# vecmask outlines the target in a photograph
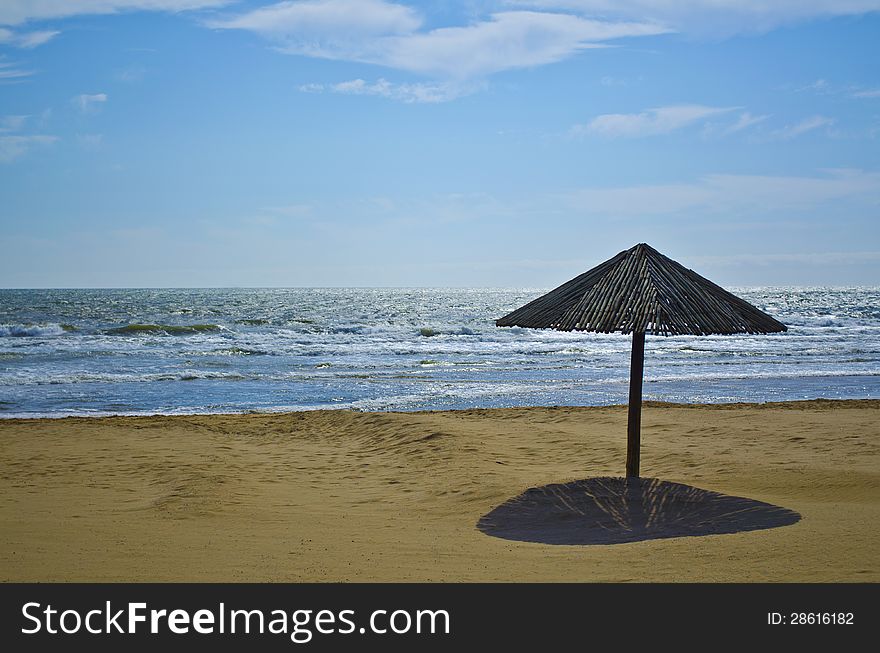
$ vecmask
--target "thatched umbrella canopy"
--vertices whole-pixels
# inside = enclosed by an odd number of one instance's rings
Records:
[[[495,325],[553,329],[565,331],[617,332],[633,334],[628,421],[627,476],[639,477],[640,425],[645,334],[664,335],[695,335],[780,332],[788,330],[785,325],[743,300],[645,244],[640,243],[497,320]]]

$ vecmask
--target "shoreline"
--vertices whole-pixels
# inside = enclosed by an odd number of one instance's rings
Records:
[[[14,581],[450,581],[861,582],[880,582],[880,400],[806,400],[757,404],[643,404],[642,471],[645,476],[771,504],[800,514],[797,523],[750,532],[657,539],[622,544],[575,546],[505,540],[482,533],[476,525],[485,514],[530,488],[623,474],[626,439],[625,406],[477,408],[449,411],[377,412],[330,410],[268,413],[0,420],[0,581]]]
[[[348,408],[304,408],[297,410],[284,409],[276,411],[271,410],[259,411],[253,410],[233,412],[153,413],[113,413],[94,415],[40,415],[32,417],[11,416],[7,417],[0,413],[0,424],[20,422],[71,420],[95,420],[121,418],[210,417],[275,416],[319,412],[347,412],[359,414],[408,414],[412,415],[488,411],[556,409],[583,409],[626,408],[627,404],[574,405],[540,405],[404,410],[363,410]],[[820,398],[781,401],[701,403],[697,402],[674,402],[647,400],[642,401],[643,407],[674,408],[716,409],[751,407],[755,408],[794,407],[807,404],[819,407],[836,408],[846,408],[880,406],[880,398],[864,398],[832,399]]]

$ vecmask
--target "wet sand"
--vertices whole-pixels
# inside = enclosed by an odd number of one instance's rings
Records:
[[[79,418],[52,420],[0,420],[0,580],[14,581],[880,581],[880,401],[818,401],[775,404],[704,406],[646,403],[643,416],[642,476],[769,504],[800,516],[776,527],[721,534],[639,539],[621,544],[573,545],[496,538],[476,527],[485,515],[531,488],[623,474],[626,435],[626,407],[497,409],[411,413],[368,413],[324,411],[272,415]]]

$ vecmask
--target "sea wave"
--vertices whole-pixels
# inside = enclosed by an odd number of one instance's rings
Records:
[[[419,329],[419,335],[425,337],[431,337],[441,335],[461,336],[464,335],[469,336],[478,335],[477,331],[469,327],[463,326],[457,326],[446,328],[424,327]]]
[[[696,374],[670,374],[651,376],[646,375],[643,383],[679,382],[683,381],[705,383],[710,383],[714,381],[747,381],[753,379],[787,379],[810,378],[859,377],[880,377],[880,370],[862,370],[840,369],[818,370],[814,369],[793,371],[759,370],[746,372],[724,373],[713,372],[709,370]],[[608,381],[623,383],[628,382],[628,377],[620,377]]]
[[[173,325],[157,324],[130,324],[123,326],[105,330],[104,333],[108,335],[119,335],[126,336],[149,335],[163,334],[172,335],[186,335],[210,332],[215,332],[223,330],[222,326],[214,324]]]
[[[238,381],[261,377],[251,375],[247,375],[237,372],[219,372],[207,370],[182,370],[177,372],[133,373],[108,373],[78,372],[40,376],[23,374],[11,377],[0,377],[0,386],[19,386],[70,385],[90,383],[107,383],[111,384],[134,383],[147,383],[204,380],[227,381]]]
[[[50,323],[48,324],[0,324],[0,337],[26,337],[59,336],[76,329],[70,325],[57,323]]]
[[[238,356],[258,356],[269,355],[270,352],[262,350],[233,346],[233,347],[217,349],[207,352],[199,352],[196,354],[213,355]]]
[[[0,291],[0,392],[3,414],[31,411],[88,414],[98,411],[149,413],[294,410],[348,406],[362,410],[458,408],[538,404],[599,404],[625,401],[632,338],[617,334],[570,333],[517,327],[495,328],[494,319],[540,294],[541,290],[463,289],[143,289],[95,290]],[[651,337],[646,344],[645,389],[655,398],[701,401],[791,399],[821,396],[880,397],[880,289],[784,289],[745,290],[742,297],[763,307],[790,326],[788,333],[763,336]]]

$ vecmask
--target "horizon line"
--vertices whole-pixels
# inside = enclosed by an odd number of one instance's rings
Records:
[[[425,286],[387,285],[368,286],[346,285],[308,286],[243,286],[45,286],[23,287],[0,287],[0,291],[69,290],[295,290],[311,290],[349,289],[362,290],[390,290],[427,289],[442,290],[446,289],[467,290],[542,290],[554,286],[474,286],[452,285]],[[767,288],[826,289],[878,289],[880,285],[875,284],[730,284],[725,287],[750,289]]]

